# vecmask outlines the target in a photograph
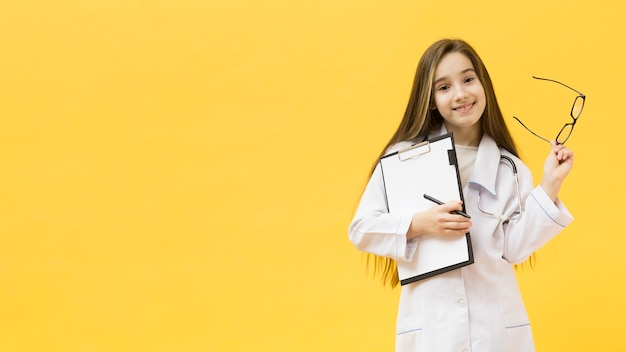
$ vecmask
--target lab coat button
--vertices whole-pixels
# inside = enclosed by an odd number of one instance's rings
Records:
[[[465,299],[461,298],[457,301],[457,302],[460,307],[465,307],[466,305]]]

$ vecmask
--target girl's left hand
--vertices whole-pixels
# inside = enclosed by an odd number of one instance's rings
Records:
[[[551,144],[552,148],[544,164],[543,177],[541,185],[544,190],[553,201],[556,201],[557,196],[564,179],[566,178],[573,166],[574,152],[564,145],[560,145],[553,141]]]

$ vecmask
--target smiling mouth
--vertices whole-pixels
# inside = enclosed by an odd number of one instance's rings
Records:
[[[455,108],[452,110],[459,112],[465,112],[471,110],[475,103],[468,103],[470,104],[465,104],[461,106]]]

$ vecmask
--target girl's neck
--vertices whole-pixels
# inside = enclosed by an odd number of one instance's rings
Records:
[[[468,128],[455,128],[446,124],[446,128],[448,132],[452,132],[454,136],[454,140],[455,144],[467,146],[479,146],[480,142],[482,138],[482,130],[479,126]]]

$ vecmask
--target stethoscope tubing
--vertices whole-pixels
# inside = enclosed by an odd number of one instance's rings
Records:
[[[480,192],[479,192],[477,201],[478,209],[485,215],[499,219],[503,222],[507,221],[514,220],[520,217],[522,213],[522,208],[521,195],[519,186],[519,182],[516,164],[512,158],[505,155],[501,155],[500,162],[506,160],[510,164],[512,171],[516,190],[518,205],[519,212],[512,215],[513,216],[498,215],[488,212],[482,209],[480,205]]]

